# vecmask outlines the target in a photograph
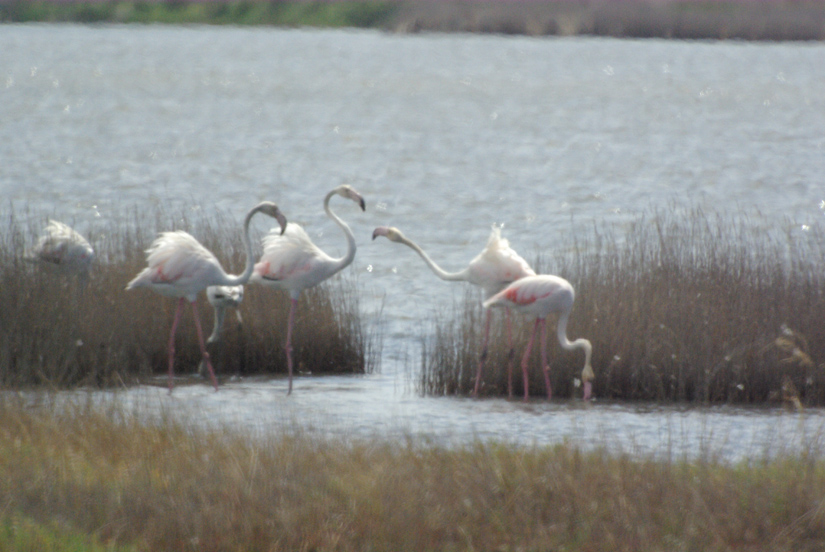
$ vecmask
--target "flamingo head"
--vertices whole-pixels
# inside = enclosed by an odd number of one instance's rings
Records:
[[[581,340],[584,342],[585,357],[586,355],[585,365],[582,371],[583,393],[583,400],[587,401],[591,398],[592,390],[592,381],[595,377],[591,364],[592,348],[589,341],[585,340]]]
[[[279,223],[281,230],[281,234],[283,234],[287,225],[287,220],[276,204],[268,201],[264,201],[257,206],[253,211],[256,212],[261,212],[276,219]]]
[[[343,197],[349,199],[356,202],[364,212],[365,210],[365,202],[362,196],[355,189],[348,185],[341,185],[336,188],[333,192]]]
[[[379,236],[383,236],[391,241],[396,242],[402,242],[405,238],[401,231],[394,227],[389,227],[381,226],[374,229],[372,240]]]

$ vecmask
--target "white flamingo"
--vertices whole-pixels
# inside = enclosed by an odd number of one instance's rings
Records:
[[[374,230],[373,237],[383,236],[394,242],[403,244],[415,250],[436,275],[444,281],[464,281],[481,288],[486,299],[493,296],[509,284],[527,276],[536,274],[526,261],[511,248],[507,239],[501,237],[500,228],[494,225],[486,246],[482,252],[473,259],[465,269],[457,272],[447,272],[435,263],[422,248],[402,234],[396,227],[379,227]],[[482,351],[479,359],[473,395],[478,396],[483,368],[488,352],[488,343],[491,321],[490,311],[488,310],[485,317],[485,327],[482,345]],[[514,353],[509,310],[505,311],[508,343],[510,348],[509,355],[511,360]],[[508,392],[512,397],[512,362],[508,367]]]
[[[216,257],[192,236],[184,231],[163,232],[146,251],[148,267],[139,273],[127,286],[126,290],[147,287],[162,295],[179,299],[170,335],[168,352],[169,372],[169,392],[173,387],[174,339],[185,300],[191,303],[203,360],[207,366],[213,385],[217,391],[218,386],[204,342],[196,304],[196,296],[202,290],[214,285],[242,285],[248,281],[253,269],[253,256],[249,233],[249,227],[252,217],[259,212],[277,219],[281,227],[281,232],[286,226],[286,219],[277,206],[271,202],[262,202],[248,212],[243,223],[243,240],[246,250],[246,267],[241,275],[229,275],[225,273]]]
[[[568,281],[560,277],[551,275],[536,275],[526,277],[514,282],[482,303],[485,308],[502,307],[511,308],[536,317],[533,330],[522,360],[522,367],[524,383],[524,400],[528,400],[528,378],[527,365],[538,325],[542,328],[541,354],[548,401],[552,396],[546,350],[546,317],[553,312],[558,314],[557,334],[559,342],[563,348],[568,350],[583,349],[585,353],[585,364],[581,375],[584,386],[583,400],[590,400],[594,375],[591,365],[592,347],[590,341],[581,337],[570,343],[566,335],[566,328],[575,297],[574,289]]]
[[[292,392],[293,365],[292,352],[292,334],[296,306],[302,290],[315,286],[345,268],[353,261],[356,251],[356,245],[354,235],[346,223],[333,213],[329,206],[330,199],[336,195],[352,200],[365,210],[365,203],[361,195],[349,185],[341,185],[326,194],[324,201],[324,211],[343,231],[347,240],[347,252],[342,258],[333,258],[324,252],[314,244],[301,226],[295,223],[290,223],[282,234],[271,232],[263,238],[263,253],[255,267],[250,282],[257,283],[288,291],[291,299],[287,330],[286,348],[289,380],[288,385],[288,395]]]
[[[227,309],[231,308],[235,309],[235,313],[238,323],[242,325],[243,321],[240,311],[238,310],[243,300],[244,290],[244,285],[239,285],[235,286],[211,286],[206,289],[206,296],[208,301],[213,308],[214,312],[214,322],[212,334],[206,339],[206,346],[220,341],[220,336]],[[198,374],[203,375],[205,368],[205,363],[201,361],[198,368]]]
[[[49,220],[44,232],[30,251],[26,252],[25,259],[33,262],[37,262],[52,268],[56,272],[62,274],[78,274],[84,285],[88,282],[88,274],[95,255],[93,248],[85,238],[69,226],[59,221]]]

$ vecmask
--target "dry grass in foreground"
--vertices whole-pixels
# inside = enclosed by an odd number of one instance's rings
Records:
[[[124,291],[125,286],[145,265],[145,250],[160,230],[187,230],[218,257],[227,272],[241,273],[245,260],[240,223],[225,215],[150,213],[134,212],[87,236],[97,254],[88,286],[84,291],[75,279],[51,273],[43,267],[23,260],[23,251],[34,243],[41,227],[24,227],[12,213],[4,215],[0,231],[0,366],[0,383],[3,387],[129,384],[166,372],[168,340],[176,302],[147,290]],[[354,283],[345,276],[303,293],[297,312],[293,344],[296,366],[300,372],[325,373],[365,373],[375,369],[378,336],[366,333]],[[238,324],[232,311],[227,315],[221,342],[210,348],[218,377],[239,374],[286,373],[285,338],[289,299],[286,293],[247,285],[242,307],[243,325]],[[196,373],[201,356],[190,309],[186,309],[176,336],[176,375]],[[198,303],[201,322],[207,335],[212,330],[213,310],[201,292]],[[260,232],[270,229],[270,221],[255,218],[252,225]]]
[[[382,550],[405,551],[501,550],[550,551],[670,551],[674,550],[804,552],[825,548],[825,460],[816,452],[730,465],[710,458],[688,461],[677,459],[659,460],[602,452],[583,452],[567,446],[524,448],[489,443],[447,448],[414,441],[323,439],[288,433],[255,439],[227,431],[190,430],[169,419],[156,426],[143,425],[116,405],[62,409],[24,407],[9,395],[0,400],[0,548],[8,551],[12,526],[86,538],[87,545],[72,550],[98,550],[103,546],[145,551],[351,551]]]
[[[772,233],[743,215],[710,213],[695,209],[684,213],[654,212],[633,223],[621,236],[599,226],[557,243],[571,243],[571,248],[539,261],[538,271],[557,274],[570,280],[577,292],[568,330],[569,338],[587,337],[593,343],[594,394],[601,398],[712,403],[759,403],[796,397],[804,405],[825,405],[825,229],[822,225],[784,234]],[[484,318],[478,295],[469,295],[462,306],[434,321],[433,335],[423,357],[420,386],[428,394],[468,394],[473,388]],[[583,354],[561,350],[552,327],[547,340],[554,396],[569,397],[582,394],[574,385],[583,365]],[[483,377],[484,395],[507,395],[507,353],[500,312],[495,333],[491,333],[491,349]],[[514,387],[518,396],[523,386],[519,361],[533,323],[514,314],[516,351]],[[545,394],[537,349],[530,362],[530,393],[539,396]]]

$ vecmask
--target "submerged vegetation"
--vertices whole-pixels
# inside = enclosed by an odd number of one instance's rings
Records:
[[[570,280],[577,292],[568,330],[569,338],[585,337],[593,343],[594,394],[603,399],[674,401],[705,403],[761,403],[772,400],[796,401],[804,405],[825,405],[825,228],[813,227],[781,234],[759,227],[756,220],[695,210],[682,214],[658,211],[636,221],[620,235],[600,225],[559,242],[572,244],[571,249],[537,261],[537,271],[557,274]],[[466,394],[472,391],[480,346],[483,315],[477,295],[471,295],[450,314],[438,314],[423,356],[420,387],[427,394]],[[584,363],[582,354],[561,350],[552,331],[547,331],[553,393],[560,398],[581,395],[575,384]],[[508,350],[501,316],[497,316],[480,394],[499,395],[507,393]],[[514,389],[522,389],[520,358],[533,323],[514,314],[515,340]],[[545,391],[536,350],[529,365],[531,394],[542,395]]]
[[[367,0],[92,0],[0,0],[0,22],[152,23],[263,25],[376,28],[398,32],[476,32],[549,36],[589,35],[646,38],[781,40],[825,40],[825,6],[817,0],[773,1],[660,1],[631,0],[618,2],[553,0],[513,2],[509,1]]]
[[[513,447],[489,442],[447,447],[415,441],[326,439],[288,430],[254,438],[229,429],[194,429],[175,422],[170,414],[161,423],[145,425],[117,404],[59,406],[47,400],[38,405],[5,394],[0,401],[0,480],[0,548],[8,550],[110,550],[248,551],[479,550],[654,551],[667,550],[811,552],[825,548],[825,463],[815,442],[795,455],[765,456],[730,465],[710,455],[691,460],[679,458],[652,459],[627,453],[578,450],[567,445],[548,447]],[[75,543],[73,547],[40,547],[52,542]]]
[[[5,291],[0,297],[0,385],[5,387],[131,384],[167,371],[167,344],[176,302],[146,290],[125,291],[125,285],[145,266],[145,250],[160,230],[181,229],[189,231],[216,255],[228,272],[239,272],[245,260],[239,223],[221,215],[192,217],[158,212],[153,214],[133,214],[125,224],[98,229],[88,237],[98,254],[86,288],[76,279],[61,277],[23,259],[23,252],[34,243],[40,228],[26,228],[11,214],[7,214],[0,231],[0,285]],[[368,335],[361,317],[354,283],[345,277],[306,291],[297,311],[293,347],[299,372],[326,373],[366,373],[375,369],[377,335]],[[248,285],[242,306],[243,324],[239,325],[232,314],[227,316],[221,341],[209,346],[218,376],[273,373],[286,373],[285,337],[289,298],[285,293]],[[176,374],[196,373],[201,357],[191,313],[187,308],[176,337]],[[201,320],[207,333],[212,324],[212,309],[201,292],[198,301]]]

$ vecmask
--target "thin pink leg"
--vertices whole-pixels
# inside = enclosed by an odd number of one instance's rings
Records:
[[[547,334],[546,319],[541,319],[542,332],[541,353],[542,364],[548,399],[549,401],[552,396],[551,384],[549,374],[550,369],[547,360],[547,350],[546,352]]]
[[[171,330],[168,346],[168,381],[169,393],[172,394],[174,372],[175,340],[175,336],[178,324],[181,316],[184,303],[184,298],[180,298],[176,307],[176,311]]]
[[[212,367],[210,357],[206,349],[203,337],[203,333],[199,319],[196,302],[192,302],[193,315],[194,317],[199,343],[203,359],[206,365],[215,390],[216,392],[218,389],[218,383]]]
[[[524,402],[528,401],[529,397],[529,385],[528,366],[528,362],[535,336],[537,328],[539,324],[539,319],[536,319],[527,347],[523,356],[521,366],[522,366],[524,385]]]
[[[291,343],[295,312],[298,300],[292,297],[288,322],[286,348],[288,365],[288,396],[292,391],[293,366],[292,351],[292,343]]]
[[[490,309],[486,309],[485,330],[482,345],[482,351],[479,359],[476,379],[473,396],[478,397],[483,367],[488,353],[488,341],[491,322],[491,313]]]
[[[513,384],[512,386],[514,360],[515,356],[515,352],[512,335],[510,312],[510,308],[505,308],[506,330],[509,349],[508,354],[508,397],[512,399],[513,395]]]

